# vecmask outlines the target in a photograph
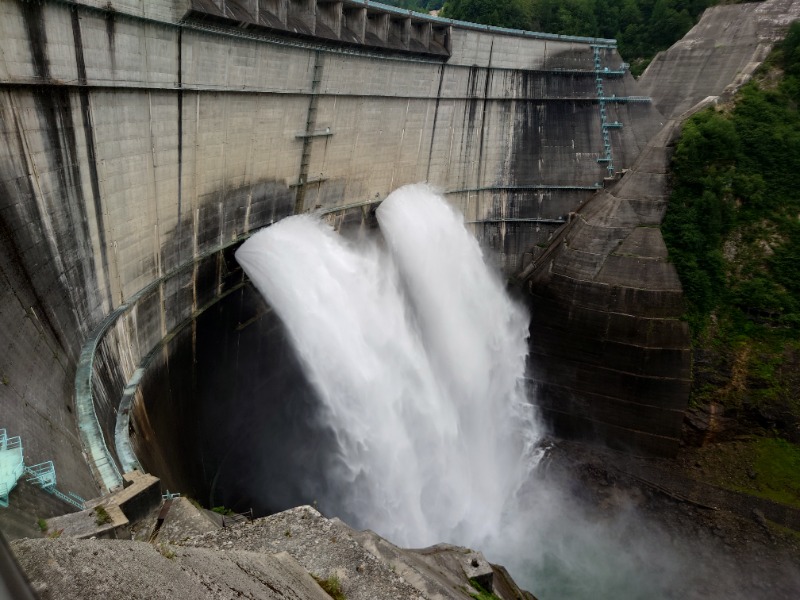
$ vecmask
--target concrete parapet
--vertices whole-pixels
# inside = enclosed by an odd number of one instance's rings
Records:
[[[160,482],[156,477],[138,472],[131,472],[124,475],[125,486],[113,493],[87,501],[85,510],[47,519],[48,530],[57,535],[82,539],[97,538],[126,539],[130,538],[130,526],[141,520],[160,504],[161,498]]]
[[[345,44],[354,44],[372,48],[415,53],[447,58],[452,22],[432,20],[429,16],[376,3],[353,0],[189,0],[186,17],[204,22],[210,21],[233,25],[251,30],[262,28],[270,32],[312,38]]]

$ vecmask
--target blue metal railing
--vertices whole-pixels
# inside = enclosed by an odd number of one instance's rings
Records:
[[[22,444],[20,436],[8,437],[6,429],[0,429],[0,507],[8,507],[9,496],[24,471],[24,465]]]
[[[28,475],[27,482],[35,484],[48,493],[55,496],[63,501],[72,505],[80,510],[84,510],[85,506],[85,501],[79,496],[71,492],[64,494],[56,488],[56,474],[53,461],[47,461],[25,468],[25,473]]]
[[[600,50],[608,47],[600,45],[593,45],[595,78],[597,95],[600,107],[601,127],[601,131],[603,142],[603,151],[601,155],[597,160],[600,163],[605,163],[608,174],[611,178],[614,174],[613,158],[606,110],[606,103],[607,99],[604,92],[603,77],[609,71],[607,67],[602,66],[601,61]]]
[[[346,0],[346,5],[358,5],[380,9],[380,11],[445,25],[450,25],[482,31],[548,40],[596,44],[600,47],[615,48],[617,43],[615,39],[599,38],[555,34],[500,27],[469,22],[435,16],[428,14],[415,12],[410,10],[384,4],[370,0]]]
[[[79,496],[71,492],[65,494],[56,489],[56,473],[53,461],[48,461],[30,466],[24,466],[24,460],[22,442],[20,436],[8,437],[6,429],[0,429],[0,506],[9,507],[9,495],[23,474],[27,475],[26,482],[35,484],[45,491],[72,505],[81,510],[85,508],[85,501]]]

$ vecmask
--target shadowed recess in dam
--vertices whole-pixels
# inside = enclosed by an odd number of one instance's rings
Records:
[[[322,402],[319,418],[334,431],[337,442],[324,470],[327,494],[319,499],[321,506],[357,526],[371,528],[400,544],[419,546],[444,540],[476,544],[496,531],[507,504],[527,478],[537,437],[531,406],[524,394],[527,314],[507,297],[500,282],[484,263],[478,243],[463,227],[462,217],[424,185],[402,187],[385,200],[377,214],[385,244],[374,240],[348,241],[314,216],[291,217],[254,236],[237,251],[237,259],[284,323],[308,378]]]

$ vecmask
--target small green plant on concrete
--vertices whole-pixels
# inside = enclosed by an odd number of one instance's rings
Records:
[[[469,582],[470,584],[477,593],[471,593],[470,596],[477,600],[501,600],[498,596],[488,591],[484,588],[474,579],[470,579]]]
[[[47,521],[43,518],[39,518],[37,521],[37,524],[39,528],[42,533],[46,533],[48,529]]]
[[[101,504],[94,508],[95,517],[95,521],[97,526],[101,526],[112,522],[112,517]]]
[[[312,576],[326,593],[334,600],[346,600],[346,597],[341,588],[341,583],[337,575],[334,574],[324,579],[315,575]]]
[[[161,543],[157,545],[157,549],[161,555],[170,560],[175,559],[176,553],[166,544]]]
[[[216,506],[218,507],[213,507],[211,510],[216,513],[227,516],[228,515],[232,515],[233,513],[234,512],[230,509],[224,506]]]
[[[8,386],[9,384],[9,380],[7,376],[5,375],[4,374],[0,380],[4,386]]]

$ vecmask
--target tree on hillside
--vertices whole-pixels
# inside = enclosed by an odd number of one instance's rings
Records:
[[[382,3],[401,8],[408,9],[418,12],[424,13],[442,8],[444,0],[380,0]]]
[[[562,34],[617,39],[622,57],[631,62],[634,73],[641,72],[655,53],[668,47],[683,36],[694,24],[702,11],[721,0],[446,0],[441,16],[478,23]]]
[[[530,14],[530,0],[448,0],[439,16],[470,22],[519,29],[530,29],[531,25]]]

